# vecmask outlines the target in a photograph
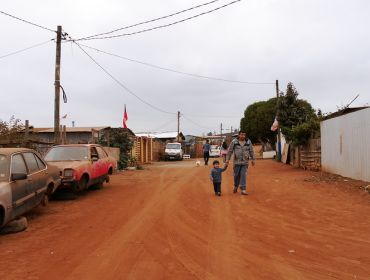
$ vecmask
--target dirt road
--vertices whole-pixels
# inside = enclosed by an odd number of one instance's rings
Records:
[[[119,173],[111,176],[111,182],[102,189],[82,192],[74,201],[50,201],[47,207],[38,207],[26,214],[29,225],[27,231],[11,235],[0,235],[0,279],[69,279],[185,279],[272,279],[370,279],[370,196],[363,188],[367,183],[322,173],[301,170],[270,160],[258,160],[254,167],[250,167],[247,187],[248,197],[232,193],[232,167],[223,173],[222,197],[215,196],[209,176],[212,166],[195,167],[195,160],[185,160],[181,162],[163,162],[144,166],[145,170]]]

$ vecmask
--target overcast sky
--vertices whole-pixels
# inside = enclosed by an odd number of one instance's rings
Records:
[[[212,132],[220,133],[221,123],[224,129],[238,128],[245,109],[254,102],[265,101],[276,96],[275,80],[279,80],[279,90],[285,91],[288,82],[292,82],[300,94],[298,98],[306,100],[316,109],[321,109],[323,113],[333,112],[349,103],[359,94],[350,107],[370,105],[370,39],[368,30],[370,25],[370,0],[341,1],[337,0],[243,0],[230,4],[235,0],[219,0],[174,16],[129,28],[105,35],[112,36],[132,33],[174,23],[229,4],[225,7],[173,25],[131,35],[109,38],[62,43],[61,72],[61,84],[65,91],[68,99],[66,104],[61,97],[60,112],[61,117],[68,113],[67,118],[60,121],[62,125],[81,127],[86,126],[102,126],[121,127],[125,103],[128,115],[128,127],[135,132],[156,132],[177,131],[177,113],[180,112],[180,130],[183,134],[200,135]],[[88,0],[40,1],[15,0],[2,2],[0,10],[19,19],[0,13],[1,36],[0,53],[1,74],[0,79],[1,101],[0,119],[7,122],[12,115],[37,127],[54,127],[55,42],[57,26],[61,25],[63,29],[72,39],[79,39],[167,16],[212,1],[178,0],[114,0],[96,1]],[[36,45],[40,45],[15,54],[8,55]]]

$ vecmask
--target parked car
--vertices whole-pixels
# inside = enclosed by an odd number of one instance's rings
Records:
[[[178,160],[183,160],[183,152],[181,147],[181,143],[169,143],[166,145],[165,152],[165,161],[173,159]]]
[[[0,228],[39,204],[46,205],[51,195],[61,183],[58,167],[51,165],[44,161],[40,155],[32,149],[20,148],[0,148]]]
[[[220,146],[216,145],[211,145],[211,148],[210,157],[220,157],[221,155],[221,153]]]
[[[44,160],[59,167],[61,179],[62,179],[61,184],[58,189],[68,188],[77,191],[81,191],[90,187],[95,189],[103,187],[103,182],[109,182],[109,175],[111,175],[116,168],[117,164],[116,159],[108,154],[103,147],[97,144],[70,144],[68,145],[60,145],[54,146],[48,150],[44,156]]]

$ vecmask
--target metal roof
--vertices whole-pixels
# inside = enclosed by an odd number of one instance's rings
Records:
[[[91,132],[92,129],[96,130],[94,131],[99,131],[110,128],[110,126],[106,126],[102,127],[66,127],[66,132]],[[31,128],[29,131],[29,132],[42,133],[54,133],[54,128]]]
[[[142,133],[137,133],[134,135],[141,137],[157,138],[162,139],[174,139],[176,138],[178,133],[176,132],[166,132],[162,133],[152,132],[140,132]],[[181,136],[184,141],[185,139],[185,138],[181,132],[180,133],[180,138]]]

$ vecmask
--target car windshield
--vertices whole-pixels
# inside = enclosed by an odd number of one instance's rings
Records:
[[[47,161],[54,161],[75,160],[87,160],[88,158],[88,148],[84,146],[77,146],[79,147],[73,146],[55,146],[45,155],[44,159]]]
[[[169,149],[180,149],[180,145],[174,144],[168,144],[167,147]]]
[[[6,178],[7,162],[7,157],[5,155],[1,155],[0,153],[0,181],[5,180]]]

